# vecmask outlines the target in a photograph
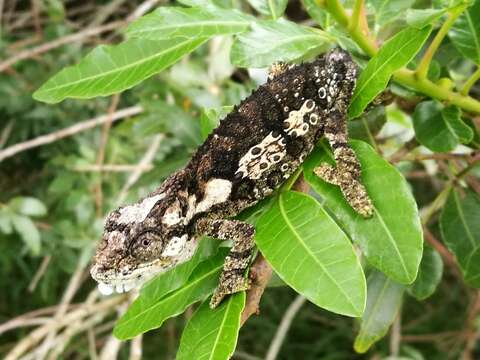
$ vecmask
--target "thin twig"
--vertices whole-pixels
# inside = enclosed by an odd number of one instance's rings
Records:
[[[475,323],[479,312],[480,312],[480,291],[476,290],[470,304],[465,325],[465,346],[462,355],[461,360],[474,360],[475,358],[473,354],[475,347],[477,339],[480,333],[477,329],[477,327]]]
[[[39,4],[40,5],[38,0],[31,0],[31,10],[33,21],[35,32],[38,37],[42,37],[42,31],[40,23],[40,8]]]
[[[401,309],[400,309],[397,314],[391,328],[390,335],[390,355],[393,359],[397,358],[399,353],[401,341]]]
[[[116,21],[94,28],[88,29],[50,41],[32,48],[21,51],[0,63],[0,72],[4,71],[16,63],[23,60],[34,57],[46,52],[64,45],[76,42],[81,42],[93,36],[95,36],[105,32],[117,29],[125,25],[126,21]]]
[[[444,263],[448,266],[461,278],[461,276],[458,270],[457,264],[453,256],[445,247],[440,241],[435,238],[435,237],[425,225],[423,228],[424,237],[425,241],[429,244],[439,253],[442,258]]]
[[[402,335],[401,338],[402,342],[433,342],[444,341],[445,339],[449,339],[454,337],[463,335],[463,331],[449,331],[445,332],[430,334],[407,335]]]
[[[57,321],[63,317],[67,311],[69,305],[74,296],[81,284],[85,265],[81,257],[78,261],[76,269],[71,277],[66,289],[63,295],[56,313],[53,318],[53,321]],[[55,336],[55,329],[52,329],[48,334],[45,339],[39,350],[37,357],[39,359],[43,359],[46,355]]]
[[[51,306],[34,310],[30,312],[21,315],[9,320],[6,322],[0,325],[0,336],[4,333],[13,329],[26,326],[30,326],[30,321],[33,323],[35,319],[40,319],[39,321],[47,318],[42,318],[42,316],[48,315],[54,313],[60,305],[54,305],[56,306]],[[69,309],[74,309],[79,307],[78,303],[69,306]],[[51,317],[48,317],[49,321],[51,321]]]
[[[123,344],[123,342],[119,340],[111,334],[107,339],[101,351],[99,356],[99,360],[106,360],[117,359],[117,355],[120,349]],[[117,307],[117,317],[119,317],[126,311],[129,301],[122,304],[122,306]],[[127,298],[131,300],[131,294],[127,294]]]
[[[96,350],[96,341],[95,339],[96,335],[94,330],[93,327],[91,327],[87,330],[87,334],[88,344],[89,354],[90,360],[97,360],[98,358],[98,356]]]
[[[117,199],[117,205],[120,205],[124,202],[129,190],[138,180],[144,171],[147,165],[148,165],[152,162],[156,152],[164,136],[163,134],[158,134],[160,135],[155,135],[149,147],[135,169],[131,174],[124,185]]]
[[[5,127],[3,129],[0,135],[0,149],[2,149],[7,142],[13,128],[14,124],[14,122],[13,121],[9,121]]]
[[[140,168],[143,171],[148,171],[153,169],[153,165],[147,164],[143,166],[126,164],[104,164],[99,166],[94,164],[90,165],[76,165],[71,168],[73,171],[82,172],[131,172],[136,170]]]
[[[5,360],[16,360],[23,354],[36,344],[52,330],[55,331],[80,319],[95,313],[108,309],[112,309],[117,305],[125,301],[127,297],[126,295],[119,295],[110,297],[104,301],[94,304],[87,304],[74,311],[68,313],[63,317],[57,320],[51,321],[47,324],[35,330],[25,337],[9,352],[5,358]]]
[[[108,308],[106,311],[94,313],[90,318],[81,320],[69,325],[56,339],[52,347],[52,350],[50,354],[48,359],[51,360],[59,359],[73,336],[86,330],[94,326],[102,321],[108,313]]]
[[[46,255],[42,260],[42,261],[38,269],[30,283],[28,287],[28,291],[31,293],[34,291],[40,279],[41,279],[45,272],[51,260],[51,255]]]
[[[102,115],[97,117],[87,120],[49,134],[43,135],[36,138],[19,143],[6,148],[0,152],[0,162],[7,158],[12,156],[20,152],[33,148],[54,142],[63,138],[71,136],[78,133],[100,125],[110,120],[110,116],[106,115]],[[136,115],[142,112],[143,108],[138,105],[119,110],[111,115],[111,121],[114,122],[121,119]]]
[[[104,161],[105,155],[105,148],[107,143],[110,130],[112,123],[112,116],[115,111],[117,107],[119,102],[120,96],[119,94],[114,94],[111,101],[110,105],[107,111],[107,120],[103,123],[99,146],[97,154],[96,163],[97,166],[101,167]],[[97,217],[101,217],[102,211],[103,196],[102,187],[102,173],[101,170],[98,174],[97,182],[94,189],[94,193],[96,209],[96,213]]]
[[[143,338],[141,334],[131,340],[129,359],[130,360],[141,360],[142,356],[142,340]]]
[[[300,309],[306,301],[306,298],[301,295],[298,295],[293,302],[289,305],[274,336],[267,353],[265,360],[274,360],[277,358],[278,354],[293,320]]]
[[[100,25],[101,24],[110,17],[110,15],[114,13],[119,7],[121,7],[126,0],[114,0],[112,1],[107,3],[99,8],[96,15],[95,16],[94,20],[87,26],[90,27],[95,27]]]

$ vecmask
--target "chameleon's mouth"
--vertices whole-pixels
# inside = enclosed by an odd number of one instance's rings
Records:
[[[157,260],[143,264],[134,270],[128,271],[118,272],[114,270],[103,271],[99,271],[99,266],[97,265],[92,266],[91,273],[92,278],[98,282],[98,289],[101,294],[107,296],[113,294],[114,292],[119,293],[124,293],[136,288],[140,288],[144,283],[156,275],[166,270],[164,262],[158,259]]]

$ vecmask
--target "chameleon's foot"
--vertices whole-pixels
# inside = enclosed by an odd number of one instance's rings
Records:
[[[239,292],[248,290],[250,288],[251,282],[249,278],[245,278],[242,274],[234,273],[229,275],[225,274],[222,274],[219,284],[215,290],[209,304],[212,309],[217,307],[221,302],[225,296]]]
[[[332,165],[326,163],[322,163],[314,169],[314,173],[323,180],[331,184],[335,185],[339,185],[336,172],[335,169]]]
[[[374,209],[371,201],[367,193],[365,188],[359,181],[352,179],[351,182],[341,187],[344,196],[352,208],[363,217],[368,218],[372,216]]]
[[[352,171],[340,171],[338,167],[334,167],[328,164],[324,163],[314,169],[314,173],[323,180],[331,184],[339,186],[346,200],[353,209],[363,217],[367,218],[372,216],[374,208],[364,186],[355,177],[358,177],[356,173],[354,177]]]

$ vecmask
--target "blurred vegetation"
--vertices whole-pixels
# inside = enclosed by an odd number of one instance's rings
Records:
[[[125,24],[158,6],[203,6],[211,2],[222,8],[236,8],[259,19],[276,19],[282,16],[290,22],[323,29],[334,42],[348,49],[363,68],[377,51],[372,42],[380,46],[405,26],[434,27],[427,43],[406,69],[395,72],[388,88],[391,103],[368,108],[366,114],[349,125],[352,138],[367,141],[407,179],[418,206],[424,230],[425,250],[420,272],[422,278],[392,300],[387,299],[372,311],[388,318],[382,324],[388,332],[364,354],[355,353],[353,345],[363,322],[327,312],[308,302],[299,302],[299,295],[280,281],[273,281],[260,302],[261,315],[251,317],[241,329],[233,359],[264,359],[292,303],[300,304],[276,359],[480,359],[480,295],[479,290],[480,250],[479,113],[472,107],[480,98],[480,46],[464,39],[464,25],[480,40],[480,2],[409,0],[344,1],[347,12],[338,11],[338,1],[275,1],[195,0],[169,1],[113,0],[109,1],[11,0],[0,2],[1,37],[0,42],[0,274],[0,354],[14,359],[17,351],[26,359],[139,358],[138,351],[142,349],[144,359],[174,359],[182,332],[197,305],[140,338],[122,342],[111,336],[115,321],[126,309],[125,297],[100,298],[88,273],[89,260],[101,234],[105,213],[122,203],[132,202],[156,188],[166,176],[186,163],[205,135],[206,129],[265,79],[265,70],[252,69],[258,61],[271,62],[268,53],[254,58],[242,46],[255,30],[239,41],[231,36],[214,37],[167,69],[118,95],[81,100],[69,99],[53,106],[33,99],[31,94],[61,69],[80,62],[87,52],[100,44],[116,44],[123,40]],[[285,51],[283,60],[307,59],[324,50],[326,46],[304,44],[300,53]],[[377,279],[383,285],[388,279],[365,264],[369,287]],[[429,46],[450,20],[449,27],[428,62]],[[360,18],[359,32],[344,21],[346,15]],[[431,99],[452,101],[450,90],[463,98],[442,104]],[[233,42],[237,56],[233,66],[229,54]],[[98,126],[89,126],[88,120],[103,116]],[[272,27],[288,31],[280,19]],[[370,28],[369,37],[360,34]],[[31,149],[24,143],[33,140]],[[464,238],[473,242],[465,246]]]

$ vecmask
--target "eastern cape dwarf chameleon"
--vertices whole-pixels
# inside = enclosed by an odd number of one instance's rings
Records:
[[[298,168],[323,135],[332,148],[336,165],[321,164],[313,171],[322,179],[340,187],[345,198],[354,210],[366,217],[372,215],[373,207],[360,178],[360,166],[354,153],[347,143],[346,113],[355,86],[357,67],[347,52],[336,48],[311,62],[297,65],[277,64],[271,67],[267,82],[256,89],[224,118],[199,148],[185,167],[169,176],[156,191],[134,204],[121,207],[108,214],[103,236],[94,258],[91,275],[99,284],[100,291],[105,294],[128,291],[154,276],[190,259],[201,237],[206,235],[223,240],[233,240],[233,245],[225,259],[218,285],[210,301],[211,307],[216,307],[226,295],[249,288],[247,273],[254,244],[254,226],[231,218],[271,194]]]

